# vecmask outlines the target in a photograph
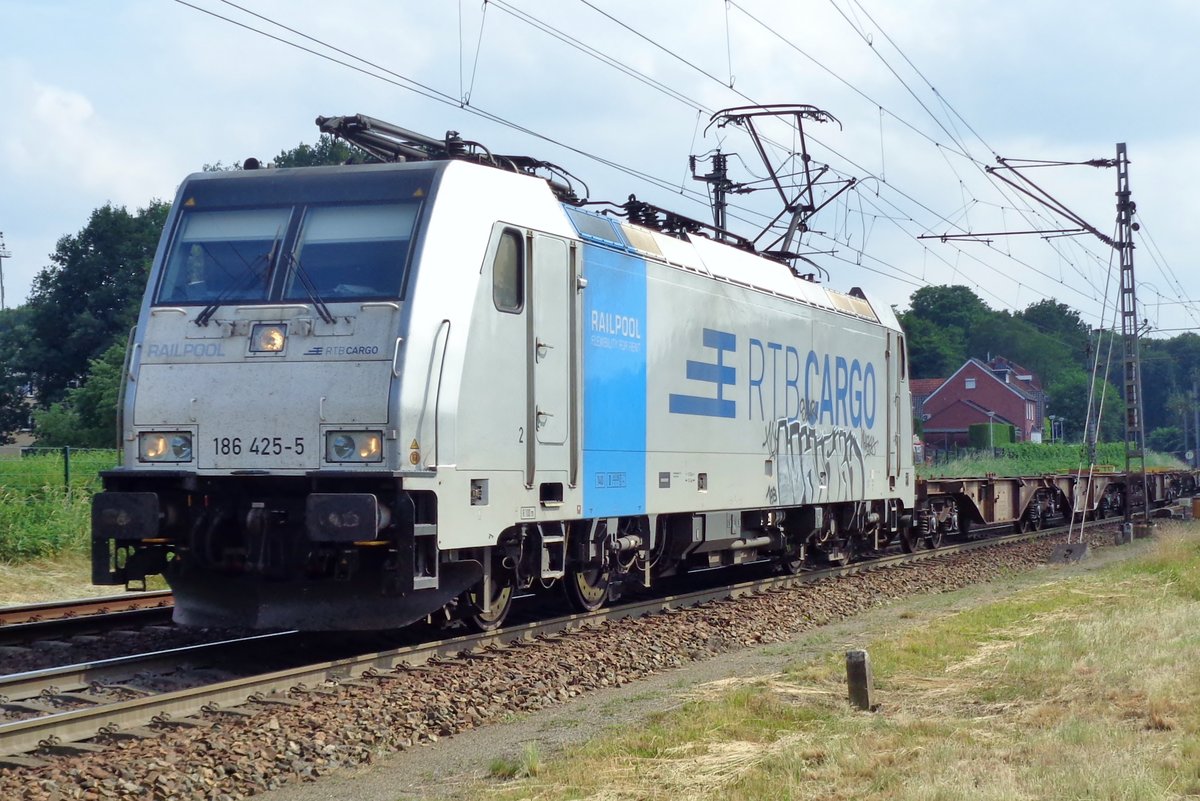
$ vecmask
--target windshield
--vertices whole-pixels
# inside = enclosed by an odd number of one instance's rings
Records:
[[[213,307],[228,303],[301,302],[320,304],[337,300],[395,299],[401,297],[411,242],[421,206],[420,201],[327,205],[315,204],[292,207],[209,211],[186,209],[171,247],[156,300],[158,304],[195,304]]]
[[[186,213],[171,249],[158,298],[159,303],[204,303],[218,298],[241,301],[261,301],[268,297],[272,263],[288,224],[290,208],[226,211],[190,211]]]
[[[310,207],[304,217],[294,250],[293,268],[288,274],[282,296],[283,300],[308,300],[312,294],[324,300],[351,298],[396,298],[400,296],[409,247],[419,206],[418,202],[388,204],[350,205]]]

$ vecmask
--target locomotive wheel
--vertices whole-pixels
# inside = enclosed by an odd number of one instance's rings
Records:
[[[905,526],[900,529],[900,545],[904,553],[912,553],[919,549],[921,538],[917,535],[913,526]]]
[[[785,535],[784,540],[784,549],[779,555],[779,561],[782,571],[790,576],[801,572],[805,563],[804,549],[802,540],[798,537]]]
[[[609,571],[600,568],[582,569],[576,568],[569,571],[562,581],[566,596],[572,607],[579,612],[591,612],[600,608],[607,601],[609,593]]]
[[[468,591],[466,600],[470,611],[464,619],[469,627],[478,632],[492,631],[502,626],[511,608],[515,593],[511,576],[503,576],[493,580],[493,589],[488,612],[482,611],[481,593],[482,587],[478,586]]]

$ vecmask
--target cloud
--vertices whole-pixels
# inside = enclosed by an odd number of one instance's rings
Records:
[[[134,140],[98,113],[87,96],[69,88],[47,84],[35,79],[28,65],[10,61],[2,65],[3,74],[0,83],[7,87],[10,103],[7,123],[0,135],[1,168],[38,194],[85,191],[90,199],[99,198],[123,205],[141,206],[171,185],[163,181],[166,159],[159,157],[145,141]]]

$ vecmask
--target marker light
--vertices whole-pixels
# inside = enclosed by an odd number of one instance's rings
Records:
[[[192,435],[187,432],[141,432],[139,436],[139,461],[146,462],[191,462],[193,453],[192,444]]]
[[[278,353],[283,351],[286,343],[286,324],[254,324],[251,333],[249,350],[253,353]]]
[[[339,431],[326,433],[326,460],[330,462],[358,462],[362,463],[382,461],[382,433],[378,431]]]

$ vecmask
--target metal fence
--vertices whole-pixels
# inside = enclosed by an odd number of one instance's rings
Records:
[[[18,492],[35,492],[50,489],[62,489],[70,492],[79,491],[91,493],[100,489],[99,472],[117,466],[119,457],[116,449],[52,448],[25,447],[17,453],[0,453],[0,489]]]

